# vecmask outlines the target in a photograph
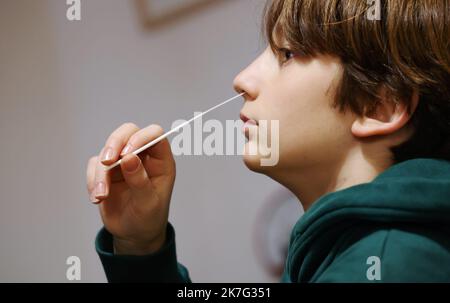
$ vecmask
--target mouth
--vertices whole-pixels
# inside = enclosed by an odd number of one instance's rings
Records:
[[[253,126],[258,126],[258,122],[255,120],[248,117],[242,113],[240,113],[240,118],[244,123],[242,130],[242,131],[247,139],[249,139],[249,128]]]
[[[244,123],[244,124],[248,122],[254,125],[258,125],[258,122],[254,119],[252,119],[248,117],[241,112],[240,114],[240,118]]]

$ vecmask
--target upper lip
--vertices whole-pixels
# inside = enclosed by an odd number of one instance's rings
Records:
[[[252,120],[256,122],[257,125],[259,123],[254,119],[252,119],[246,116],[246,115],[241,112],[240,114],[240,118],[244,123],[248,121],[248,120]]]

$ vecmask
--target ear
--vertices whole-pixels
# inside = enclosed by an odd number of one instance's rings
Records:
[[[415,111],[419,100],[419,94],[415,89],[411,98],[411,114],[408,114],[406,106],[404,102],[395,102],[388,98],[383,98],[372,113],[359,117],[353,122],[351,130],[353,134],[358,137],[367,137],[377,135],[386,135],[391,134],[397,131],[407,124],[412,115]]]

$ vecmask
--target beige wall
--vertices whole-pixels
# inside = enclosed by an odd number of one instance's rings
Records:
[[[264,47],[259,34],[259,23],[264,0],[230,0],[155,32],[145,31],[138,22],[134,1],[112,0],[82,0],[82,21],[67,22],[65,0],[0,0],[0,136],[1,140],[0,165],[0,282],[66,281],[66,258],[74,254],[82,259],[82,282],[103,282],[105,278],[93,245],[94,237],[101,225],[97,209],[88,202],[85,186],[85,165],[88,158],[99,150],[108,134],[123,122],[132,121],[141,126],[158,122],[167,130],[175,119],[186,118],[232,95],[232,80]],[[185,157],[177,157],[178,173],[172,202],[170,219],[176,228],[179,260],[189,268],[193,280],[198,282],[237,281],[272,281],[255,259],[251,238],[256,213],[265,196],[280,187],[266,177],[248,172],[239,157]],[[237,119],[241,103],[237,102],[213,114],[218,120]]]

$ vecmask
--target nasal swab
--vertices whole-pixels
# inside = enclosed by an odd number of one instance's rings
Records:
[[[181,128],[193,121],[209,112],[222,106],[244,95],[246,93],[242,93],[240,94],[235,96],[209,109],[195,116],[189,120],[172,129],[164,134],[145,145],[134,151],[133,154],[136,155],[145,150],[156,144]],[[122,159],[119,160],[115,162],[115,163],[105,167],[106,171],[110,170],[119,165],[122,161]]]

